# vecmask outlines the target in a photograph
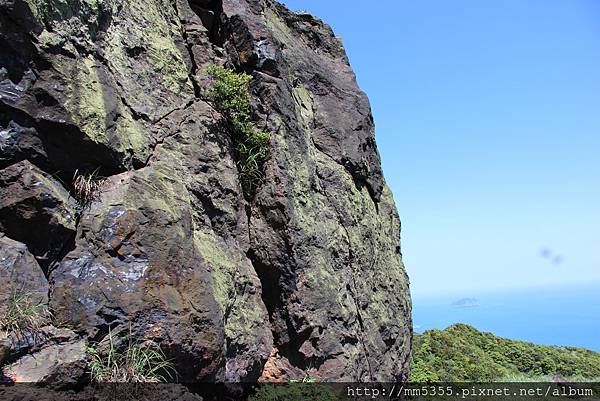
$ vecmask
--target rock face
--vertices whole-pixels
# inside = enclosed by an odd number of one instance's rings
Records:
[[[321,381],[405,380],[408,374],[412,326],[409,288],[400,253],[400,224],[391,194],[383,179],[368,99],[358,88],[341,42],[326,24],[311,15],[294,13],[272,0],[40,0],[0,0],[0,225],[12,267],[28,274],[37,268],[48,277],[50,306],[56,318],[74,328],[78,339],[39,351],[45,361],[67,347],[79,364],[82,342],[99,341],[110,332],[155,342],[174,360],[181,381],[278,381],[309,376]],[[270,156],[264,167],[264,179],[252,194],[244,194],[230,135],[217,111],[202,98],[207,82],[206,67],[214,63],[250,73],[254,126],[271,133]],[[72,181],[75,172],[105,176],[91,203],[77,204]],[[27,373],[45,381],[58,371],[51,364]],[[18,367],[22,371],[33,362],[25,358]]]
[[[31,254],[25,245],[0,234],[0,313],[4,315],[12,297],[21,293],[28,293],[40,303],[48,303],[48,282],[35,258]]]
[[[77,205],[60,183],[27,160],[23,160],[0,171],[0,230],[10,237],[26,244],[44,270],[45,270],[63,254],[75,235],[75,222]]]
[[[85,340],[79,340],[75,342],[48,346],[44,348],[40,351],[24,357],[8,367],[4,372],[6,376],[15,382],[34,382],[48,384],[57,387],[66,387],[77,384],[78,379],[82,377],[86,366],[85,344]]]

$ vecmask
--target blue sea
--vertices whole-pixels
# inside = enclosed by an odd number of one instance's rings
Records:
[[[482,331],[492,332],[496,336],[548,345],[575,346],[600,351],[600,283],[573,286],[559,286],[533,289],[487,292],[476,292],[435,296],[413,296],[413,321],[416,331],[420,333],[431,328],[443,329],[455,323],[465,323],[473,326]]]

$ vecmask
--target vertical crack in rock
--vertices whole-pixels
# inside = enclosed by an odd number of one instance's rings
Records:
[[[218,47],[222,46],[223,39],[221,35],[223,31],[222,21],[223,13],[223,7],[222,0],[189,0],[189,4],[191,8],[200,18],[204,27],[208,30],[208,37],[211,43]]]
[[[179,0],[173,0],[173,5],[178,16],[181,29],[181,33],[184,43],[186,49],[188,53],[190,62],[191,64],[189,70],[189,78],[191,81],[194,88],[194,92],[195,98],[199,99],[202,95],[202,91],[195,77],[198,70],[198,66],[192,49],[192,44],[187,32],[185,24],[182,17],[178,3]]]
[[[280,272],[262,263],[255,254],[252,248],[247,251],[247,256],[251,262],[254,269],[261,283],[262,290],[261,294],[261,298],[267,310],[271,326],[272,327],[274,323],[275,316],[281,309]],[[273,334],[276,335],[275,331]]]

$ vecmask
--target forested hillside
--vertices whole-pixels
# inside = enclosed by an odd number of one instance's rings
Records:
[[[597,379],[600,375],[600,353],[580,348],[546,346],[498,337],[490,333],[484,333],[466,324],[456,324],[443,330],[429,330],[421,334],[415,333],[413,341],[413,362],[410,380],[415,382],[430,381],[515,381],[569,379],[574,380]]]

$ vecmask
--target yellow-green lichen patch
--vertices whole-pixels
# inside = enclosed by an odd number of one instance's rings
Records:
[[[222,316],[226,319],[224,328],[226,337],[232,340],[252,336],[256,333],[253,328],[265,321],[267,312],[259,306],[260,299],[252,297],[248,291],[252,287],[256,285],[243,272],[249,273],[249,265],[243,266],[249,263],[239,251],[227,244],[217,235],[209,230],[195,230],[194,235],[194,244],[200,256],[209,267],[211,274],[211,289]]]
[[[177,94],[182,93],[191,93],[193,89],[189,76],[188,70],[181,54],[175,45],[171,36],[166,37],[155,31],[151,31],[148,37],[149,43],[148,55],[155,70],[162,79],[162,84],[165,89]]]
[[[194,244],[199,254],[210,268],[212,273],[213,284],[212,287],[215,298],[223,315],[225,311],[232,299],[234,294],[234,277],[239,261],[239,257],[237,258],[229,252],[225,243],[214,234],[198,230],[194,232]]]
[[[143,1],[139,0],[129,0],[127,6],[123,7],[121,14],[114,17],[112,23],[107,29],[101,44],[103,54],[112,73],[121,84],[122,95],[136,111],[147,115],[152,119],[157,119],[173,108],[173,101],[177,99],[188,99],[193,97],[193,87],[190,80],[188,68],[176,43],[183,41],[173,6],[170,2],[158,0]]]
[[[53,196],[60,200],[63,204],[68,205],[69,203],[69,195],[67,191],[61,186],[55,181],[50,178],[40,174],[35,177],[43,182],[43,186],[51,191],[52,195]],[[58,223],[58,225],[66,227],[75,230],[75,215],[70,213],[67,208],[55,208],[56,213],[52,216],[58,220],[55,224]]]
[[[290,197],[294,204],[294,219],[292,223],[310,231],[315,230],[315,224],[318,216],[314,213],[318,213],[319,209],[314,203],[314,193],[310,191],[311,185],[311,179],[315,179],[314,165],[309,164],[313,159],[315,150],[309,132],[304,130],[304,140],[307,147],[307,152],[297,148],[293,143],[289,143],[283,127],[279,129],[283,134],[275,136],[275,146],[280,149],[280,153],[285,157],[284,161],[290,176],[295,178],[289,182],[292,197]]]
[[[267,26],[270,30],[273,35],[280,43],[284,43],[286,47],[295,47],[297,40],[285,22],[274,12],[270,9],[268,7],[265,11],[265,19]]]
[[[48,30],[43,30],[37,38],[40,48],[47,50],[54,47],[63,46],[65,42],[65,39],[59,35],[53,32],[49,32]]]
[[[116,121],[116,125],[115,136],[118,143],[117,149],[123,153],[129,150],[141,158],[145,158],[150,150],[147,136],[145,135],[144,128],[137,120],[133,119],[128,109],[127,110],[122,104],[119,108],[119,116]]]
[[[74,67],[74,71],[70,80],[67,95],[67,101],[65,106],[72,119],[92,141],[102,143],[106,142],[106,113],[104,99],[104,89],[101,83],[96,63],[92,56],[88,56],[78,60]]]
[[[335,273],[332,268],[328,265],[328,261],[325,257],[324,253],[320,252],[315,252],[310,258],[308,262],[309,269],[307,269],[304,273],[307,285],[311,288],[320,288],[325,290],[320,294],[329,294],[337,292],[340,287],[339,277],[336,277]]]
[[[130,111],[121,101],[116,92],[111,78],[101,64],[94,60],[91,55],[78,60],[70,77],[65,107],[71,118],[92,141],[109,145],[113,149],[121,154],[133,154],[143,160],[149,152],[149,144],[143,126],[133,118]],[[100,73],[105,74],[103,82]],[[108,103],[111,109],[106,109]]]
[[[34,23],[40,27],[44,26],[44,21],[46,17],[48,10],[48,5],[46,0],[25,0],[24,4],[25,3],[30,12],[31,18]]]
[[[225,333],[227,338],[234,342],[239,339],[244,343],[249,338],[255,338],[256,334],[256,327],[260,327],[265,324],[268,320],[267,312],[257,292],[249,290],[255,285],[248,281],[249,277],[240,274],[236,274],[232,285],[234,289],[233,297],[228,301],[230,302],[228,307],[230,311],[225,322]]]
[[[294,100],[296,104],[296,114],[300,116],[304,127],[307,129],[314,118],[313,107],[313,99],[311,94],[302,84],[297,84],[292,91],[292,95]]]

